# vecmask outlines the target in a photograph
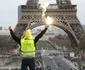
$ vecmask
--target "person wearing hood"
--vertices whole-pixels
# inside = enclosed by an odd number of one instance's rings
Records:
[[[16,36],[13,31],[11,26],[9,26],[10,33],[13,39],[20,45],[21,55],[22,57],[21,70],[27,70],[27,67],[28,65],[30,70],[35,70],[35,59],[34,61],[35,57],[35,50],[37,41],[42,37],[47,30],[49,26],[47,25],[45,25],[45,29],[40,32],[35,38],[32,36],[31,31],[30,29],[26,30],[24,34],[24,37],[22,38],[21,39]]]

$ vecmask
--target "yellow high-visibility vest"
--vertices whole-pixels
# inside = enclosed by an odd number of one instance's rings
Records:
[[[21,40],[21,53],[22,57],[35,57],[35,49],[34,40],[28,39],[29,40],[25,40],[24,38],[22,39]]]

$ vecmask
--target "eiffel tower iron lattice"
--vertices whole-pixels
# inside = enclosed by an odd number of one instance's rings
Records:
[[[54,20],[54,24],[52,25],[59,27],[65,31],[68,35],[72,43],[72,47],[77,47],[79,43],[80,42],[84,40],[85,40],[83,37],[85,36],[84,29],[83,29],[79,20],[76,13],[77,13],[77,10],[76,5],[72,5],[71,1],[69,0],[56,0],[56,4],[50,4],[47,9],[46,14],[45,16],[49,16],[53,18]],[[29,29],[29,24],[31,24],[30,30],[31,29],[32,29],[38,26],[43,25],[44,25],[42,21],[42,12],[40,8],[39,0],[27,0],[27,1],[26,5],[23,5],[19,6],[18,10],[19,8],[18,18],[18,22],[14,30],[14,32],[17,36],[21,38],[24,32],[28,27]],[[14,44],[12,43],[14,43],[12,39],[9,39],[10,43]],[[17,45],[16,43],[15,46]]]

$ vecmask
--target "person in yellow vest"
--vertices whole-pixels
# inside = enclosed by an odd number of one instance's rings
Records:
[[[45,29],[40,32],[35,38],[31,35],[31,30],[30,29],[26,30],[23,38],[21,39],[16,36],[13,31],[11,26],[9,26],[10,33],[12,37],[16,42],[20,44],[21,47],[20,47],[22,58],[21,70],[27,70],[27,67],[28,65],[30,70],[35,70],[35,60],[34,62],[35,54],[36,42],[40,39],[47,30],[49,26],[47,25],[45,25]]]

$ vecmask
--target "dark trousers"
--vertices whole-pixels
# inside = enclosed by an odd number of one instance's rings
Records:
[[[34,58],[24,58],[23,60],[22,58],[21,70],[27,70],[27,67],[28,65],[30,70],[35,70],[35,62]]]

